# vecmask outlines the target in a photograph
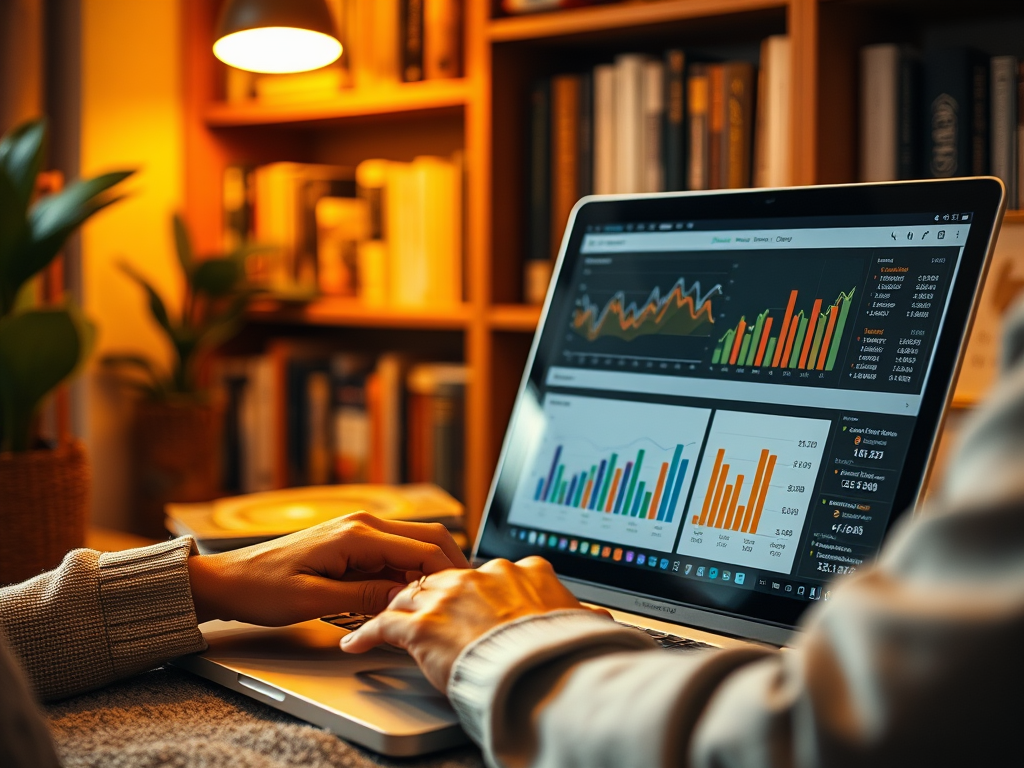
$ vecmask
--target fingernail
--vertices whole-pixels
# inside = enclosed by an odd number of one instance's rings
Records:
[[[344,636],[341,640],[341,646],[344,646],[350,643],[354,636],[354,633],[351,633]]]
[[[389,591],[387,600],[389,605],[405,587],[397,586]]]

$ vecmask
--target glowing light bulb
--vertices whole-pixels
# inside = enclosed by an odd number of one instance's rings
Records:
[[[260,27],[231,33],[217,40],[212,49],[218,59],[235,68],[262,73],[287,73],[308,71],[328,65],[338,59],[342,51],[341,43],[332,36],[311,30],[292,27]]]

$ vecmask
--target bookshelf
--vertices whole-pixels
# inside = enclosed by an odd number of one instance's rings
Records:
[[[520,304],[526,215],[527,95],[535,78],[588,67],[623,51],[657,52],[671,46],[756,59],[760,41],[771,34],[788,33],[792,47],[792,180],[798,184],[851,182],[857,177],[857,71],[859,47],[874,42],[953,42],[978,46],[990,53],[1014,53],[1024,59],[1024,7],[1016,0],[977,0],[969,4],[944,0],[640,0],[518,17],[492,18],[491,1],[464,0],[464,78],[398,85],[369,92],[352,91],[315,103],[278,105],[224,103],[223,71],[210,52],[218,0],[184,0],[186,212],[201,250],[216,250],[220,239],[220,187],[223,168],[230,163],[287,160],[354,165],[370,156],[406,161],[419,154],[446,154],[462,148],[466,162],[465,303],[450,310],[436,311],[366,307],[351,299],[321,299],[304,306],[265,302],[254,308],[250,321],[260,340],[288,334],[333,333],[419,348],[430,335],[444,335],[440,347],[460,353],[470,372],[466,419],[466,498],[470,534],[475,533],[540,308]],[[1004,226],[1024,228],[1024,211],[1008,213]]]

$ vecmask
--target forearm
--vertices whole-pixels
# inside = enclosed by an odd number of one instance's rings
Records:
[[[203,650],[206,646],[198,629],[189,582],[188,560],[193,545],[191,539],[179,539],[125,552],[101,554],[90,550],[74,550],[57,569],[0,591],[0,622],[12,650],[22,665],[37,695],[45,701],[86,691],[122,677],[145,670],[174,657]]]

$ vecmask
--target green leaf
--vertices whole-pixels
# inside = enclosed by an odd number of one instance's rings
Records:
[[[26,450],[29,446],[32,419],[43,397],[74,371],[84,357],[89,345],[90,329],[81,327],[73,312],[66,309],[29,311],[0,320],[0,405],[4,427],[4,443],[2,448],[8,450]]]
[[[149,282],[128,264],[121,261],[118,266],[126,274],[142,287],[146,293],[148,298],[150,311],[154,318],[173,341],[175,337],[175,331],[171,323],[165,304],[159,295]]]
[[[0,170],[5,171],[8,178],[17,191],[22,202],[22,212],[27,208],[34,191],[36,179],[41,168],[46,147],[47,129],[45,120],[39,119],[22,124],[11,131],[0,140]]]
[[[187,279],[191,275],[194,262],[194,255],[188,231],[183,220],[179,215],[175,214],[173,218],[173,228],[177,254],[183,270]]]
[[[243,277],[243,269],[240,263],[229,258],[212,258],[203,261],[197,266],[192,276],[192,285],[197,293],[204,293],[212,297],[221,297],[226,296],[233,292]]]
[[[10,312],[19,289],[24,280],[17,280],[10,274],[13,266],[30,242],[30,231],[25,216],[26,207],[22,202],[14,185],[5,172],[0,168],[0,318]]]

